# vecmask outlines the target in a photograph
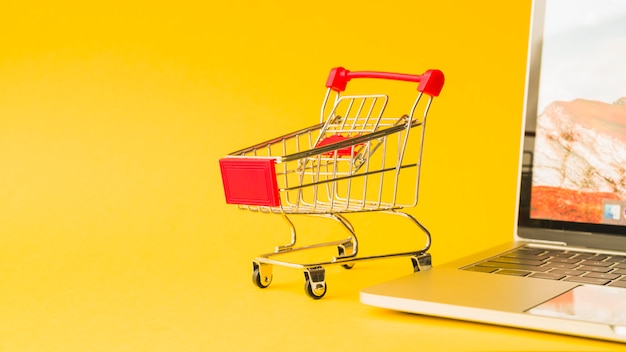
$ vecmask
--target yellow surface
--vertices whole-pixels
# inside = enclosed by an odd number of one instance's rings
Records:
[[[349,272],[336,266],[327,269],[328,295],[318,302],[304,295],[302,272],[276,266],[272,286],[262,291],[250,282],[252,258],[288,241],[288,229],[279,217],[243,212],[224,204],[217,160],[228,152],[316,122],[328,69],[340,65],[352,70],[380,70],[415,73],[434,67],[446,72],[446,85],[430,116],[419,205],[410,211],[425,222],[435,237],[432,252],[436,264],[507,239],[513,224],[518,138],[522,105],[529,1],[395,1],[378,3],[357,1],[138,1],[111,2],[19,1],[4,4],[0,16],[0,234],[0,351],[115,351],[416,350],[615,350],[616,344],[397,313],[367,307],[358,302],[358,289],[411,272],[408,258],[362,263]],[[373,216],[356,217],[364,252],[405,245],[409,231]],[[319,219],[301,220],[302,237],[310,243],[331,236],[335,225]]]

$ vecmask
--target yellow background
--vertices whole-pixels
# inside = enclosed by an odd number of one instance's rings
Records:
[[[383,311],[359,304],[358,289],[411,272],[408,258],[362,263],[349,272],[335,266],[327,269],[328,294],[317,302],[305,296],[301,271],[275,267],[273,284],[264,291],[250,282],[252,258],[288,241],[288,229],[278,217],[239,211],[224,203],[217,160],[231,151],[317,122],[327,71],[337,65],[350,69],[420,73],[430,68],[443,69],[447,82],[430,115],[419,204],[411,211],[432,230],[434,265],[507,239],[513,227],[518,146],[522,106],[530,1],[313,1],[128,1],[94,2],[8,2],[0,13],[0,351],[136,351],[323,350],[610,350],[620,346],[609,343]],[[371,215],[355,219],[365,251],[405,245],[407,231]],[[334,227],[318,220],[302,220],[303,239],[314,242],[331,235]],[[405,84],[388,92],[404,92]]]

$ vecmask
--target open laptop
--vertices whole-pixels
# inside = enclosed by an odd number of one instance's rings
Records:
[[[626,342],[626,1],[596,0],[534,0],[532,11],[522,143],[518,195],[519,204],[516,216],[517,228],[511,243],[449,263],[364,289],[360,293],[360,300],[368,305],[414,313]]]

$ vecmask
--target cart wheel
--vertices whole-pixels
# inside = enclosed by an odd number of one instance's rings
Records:
[[[261,272],[260,265],[255,263],[253,263],[253,273],[252,278],[253,282],[257,287],[262,288],[266,288],[271,284],[273,276],[271,273],[267,274],[262,274]]]
[[[305,285],[305,291],[309,297],[310,297],[317,300],[317,299],[321,299],[325,295],[327,290],[327,286],[325,282],[321,283],[313,283],[309,280],[306,280]]]
[[[321,298],[325,295],[327,290],[327,286],[325,280],[325,269],[321,266],[317,266],[313,267],[309,267],[304,271],[305,281],[305,291],[308,296],[316,300]]]
[[[338,257],[341,257],[345,256],[345,247],[341,245],[339,246],[338,247]],[[347,264],[343,264],[341,265],[343,268],[348,270],[353,268],[355,264],[354,263],[351,263]]]

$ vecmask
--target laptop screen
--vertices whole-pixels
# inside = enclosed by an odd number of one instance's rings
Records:
[[[626,234],[626,0],[541,0],[534,4],[527,92],[526,121],[520,194],[519,223],[525,226],[617,234]]]

